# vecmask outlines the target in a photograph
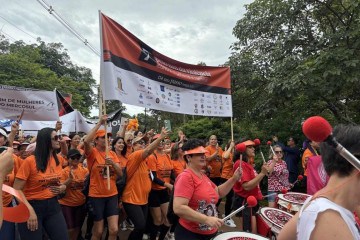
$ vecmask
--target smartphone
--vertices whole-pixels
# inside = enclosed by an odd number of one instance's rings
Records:
[[[6,150],[7,150],[7,147],[5,146],[1,146],[0,149],[0,153],[1,153]]]
[[[171,127],[171,123],[170,120],[164,120],[164,126],[167,130],[171,132],[172,131]]]

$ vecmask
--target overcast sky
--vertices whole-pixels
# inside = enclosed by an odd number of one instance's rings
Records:
[[[244,4],[249,4],[253,0],[151,0],[75,0],[46,0],[45,2],[49,5],[94,47],[99,51],[100,46],[98,9],[123,26],[144,42],[157,51],[176,60],[192,64],[196,64],[201,61],[210,66],[217,66],[226,62],[230,54],[230,45],[236,40],[232,34],[232,30],[236,23],[243,15],[245,11]],[[61,42],[68,51],[72,61],[77,65],[84,66],[92,70],[94,78],[99,81],[100,58],[88,48],[53,17],[37,0],[0,0],[0,30],[11,42],[15,40],[22,40],[27,43],[35,43],[38,36],[45,42]],[[127,105],[127,113],[133,114],[143,111],[143,108]],[[97,111],[92,112],[97,115]]]

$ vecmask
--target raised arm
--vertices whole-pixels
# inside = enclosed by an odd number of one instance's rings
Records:
[[[90,130],[84,139],[84,147],[85,155],[86,155],[90,154],[92,149],[92,145],[91,144],[94,139],[96,135],[97,129],[98,131],[101,126],[101,125],[106,124],[107,116],[108,115],[103,115],[105,116],[101,116],[98,123]]]

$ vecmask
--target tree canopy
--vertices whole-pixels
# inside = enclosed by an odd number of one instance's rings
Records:
[[[77,109],[87,116],[89,115],[91,107],[95,102],[95,95],[92,88],[95,86],[95,81],[92,77],[91,70],[87,68],[78,66],[72,63],[69,56],[61,43],[49,43],[47,44],[39,39],[37,44],[28,45],[21,41],[10,43],[5,39],[0,36],[0,84],[14,86],[46,90],[54,90],[54,87],[61,92],[72,94],[73,103],[73,107]]]
[[[334,123],[359,123],[360,77],[359,67],[360,61],[360,1],[322,0],[256,0],[245,7],[247,11],[243,18],[239,20],[234,28],[233,33],[238,40],[231,47],[233,52],[227,63],[232,69],[233,102],[234,114],[237,118],[253,119],[268,132],[289,131],[300,129],[300,125],[304,118],[314,115],[323,115]]]

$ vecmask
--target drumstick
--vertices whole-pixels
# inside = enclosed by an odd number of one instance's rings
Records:
[[[20,122],[24,114],[24,109],[23,109],[17,120],[18,124]]]
[[[261,150],[260,151],[261,156],[263,160],[264,165],[266,162],[266,161],[263,154]]]
[[[242,206],[228,215],[221,220],[225,221],[244,209],[249,206],[250,207],[255,207],[257,205],[257,201],[255,197],[254,196],[250,196],[247,198],[247,202]]]
[[[277,194],[279,193],[272,193],[264,196],[263,195],[263,199]]]
[[[292,184],[294,188],[295,184],[303,179],[303,176],[301,175],[299,175],[297,179],[293,184],[292,182]]]

